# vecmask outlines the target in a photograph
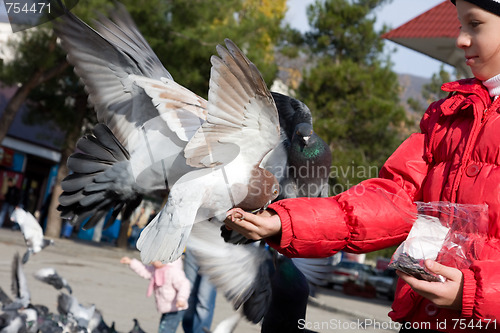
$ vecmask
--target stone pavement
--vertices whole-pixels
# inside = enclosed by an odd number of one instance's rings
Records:
[[[94,304],[102,313],[107,324],[114,322],[118,332],[129,332],[133,324],[133,318],[137,318],[145,332],[156,332],[160,316],[156,311],[153,300],[146,297],[148,282],[137,275],[126,266],[119,263],[119,259],[123,256],[139,258],[139,252],[134,250],[120,249],[110,245],[72,239],[55,239],[55,245],[47,248],[40,253],[31,257],[29,262],[24,266],[31,292],[32,303],[47,305],[51,311],[56,312],[58,291],[32,277],[39,268],[52,267],[67,280],[73,290],[73,295],[84,305]],[[394,328],[387,315],[390,310],[390,302],[383,299],[366,299],[348,296],[339,291],[319,288],[316,297],[311,299],[308,309],[306,321],[303,326],[318,332],[395,332]],[[0,232],[0,287],[10,295],[11,264],[14,253],[18,252],[22,255],[26,249],[21,232],[2,228]],[[235,312],[220,293],[217,298],[213,327],[223,319],[230,316]],[[259,327],[242,320],[235,331],[242,333],[260,333]],[[367,324],[378,323],[377,327],[359,328],[360,321]],[[178,328],[178,333],[183,332],[182,328]]]

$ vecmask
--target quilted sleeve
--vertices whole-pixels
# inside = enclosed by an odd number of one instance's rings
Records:
[[[267,239],[268,244],[288,257],[328,257],[341,250],[356,253],[365,253],[398,244],[405,239],[415,218],[416,210],[414,201],[421,199],[421,188],[429,167],[424,157],[425,133],[415,133],[405,140],[387,161],[380,172],[379,177],[367,180],[334,197],[326,198],[298,198],[279,201],[268,207],[277,212],[282,222],[282,232],[280,238]]]
[[[462,302],[462,317],[471,318],[485,322],[498,323],[500,320],[500,288],[498,285],[498,272],[500,269],[500,260],[478,260],[473,263],[469,269],[461,270],[464,274],[464,284]]]

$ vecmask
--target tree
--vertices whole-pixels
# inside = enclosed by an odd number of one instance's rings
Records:
[[[311,108],[315,121],[315,130],[332,148],[332,194],[341,192],[360,181],[367,178],[376,177],[382,164],[404,138],[400,131],[406,119],[403,107],[399,104],[397,75],[391,70],[390,60],[383,57],[383,40],[379,37],[384,31],[377,32],[374,28],[375,19],[371,14],[373,9],[387,1],[385,0],[326,0],[317,2],[308,7],[308,17],[312,30],[305,34],[303,41],[313,55],[313,65],[305,74],[297,95]]]
[[[223,43],[224,38],[230,38],[242,48],[261,71],[266,80],[269,84],[274,77],[277,69],[274,63],[274,46],[280,34],[281,21],[284,17],[286,0],[273,1],[269,0],[230,0],[222,2],[217,0],[205,0],[149,1],[146,5],[130,0],[123,1],[142,33],[176,81],[202,96],[207,96],[210,71],[210,56],[215,53],[215,45]],[[65,167],[67,157],[73,150],[77,139],[87,127],[86,124],[95,124],[94,114],[87,106],[84,90],[72,70],[63,68],[58,76],[52,80],[36,81],[23,98],[28,97],[37,103],[29,103],[31,120],[39,122],[52,122],[66,132],[66,139],[62,148],[63,154],[49,212],[46,234],[51,237],[59,237],[61,222],[57,209],[57,199],[61,193],[60,182],[69,172]],[[33,70],[41,67],[34,61],[39,60],[48,64],[66,64],[64,55],[59,48],[49,48],[50,42],[56,40],[52,30],[45,25],[26,32],[26,40],[15,45],[17,52],[16,59],[11,63],[5,65],[0,80],[11,83],[20,82],[23,87],[28,81],[20,77],[23,68],[31,68],[30,75],[34,75]],[[84,4],[77,5],[72,11],[86,22],[95,15],[95,11],[102,12],[112,4],[104,0],[89,0]],[[40,46],[34,47],[33,36],[40,34]],[[23,48],[32,52],[25,53],[21,52]],[[33,50],[37,52],[37,57],[33,57]]]
[[[457,77],[456,73],[452,75],[444,69],[444,65],[441,65],[438,73],[433,74],[430,82],[422,87],[422,97],[424,101],[424,105],[417,100],[412,98],[408,99],[408,103],[414,112],[415,110],[421,117],[426,110],[429,104],[437,100],[442,99],[447,97],[448,93],[441,90],[441,86],[445,83],[453,80]]]

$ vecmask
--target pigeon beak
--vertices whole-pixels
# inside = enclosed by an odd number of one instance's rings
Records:
[[[309,140],[310,140],[311,137],[309,136],[305,136],[304,135],[303,140],[305,144],[306,145],[307,145]]]
[[[267,209],[267,207],[271,204],[272,200],[270,200],[264,205],[263,210]]]

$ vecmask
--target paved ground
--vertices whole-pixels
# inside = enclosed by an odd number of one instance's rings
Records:
[[[84,305],[95,304],[101,311],[105,320],[108,324],[114,321],[118,332],[128,332],[132,327],[132,319],[137,318],[145,332],[156,332],[159,318],[154,306],[154,300],[146,298],[147,281],[139,277],[126,266],[119,263],[119,259],[124,255],[139,258],[138,251],[121,249],[108,245],[70,239],[55,239],[55,245],[32,257],[25,266],[25,270],[32,295],[32,302],[44,304],[56,313],[57,290],[34,279],[33,275],[39,268],[52,267],[69,282],[73,289],[73,294]],[[397,332],[396,325],[390,321],[387,314],[390,310],[390,302],[381,298],[373,299],[346,296],[340,291],[320,288],[315,298],[311,300],[306,317],[305,327],[318,332]],[[0,285],[8,294],[10,290],[10,268],[14,252],[24,253],[25,247],[21,232],[0,228]],[[214,318],[214,326],[234,313],[230,305],[225,300],[222,295],[218,295]],[[259,327],[243,321],[237,327],[236,332],[243,333],[261,332]],[[366,324],[366,328],[360,328],[360,324]],[[179,328],[178,333],[184,332]]]

